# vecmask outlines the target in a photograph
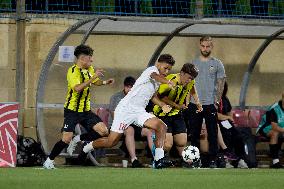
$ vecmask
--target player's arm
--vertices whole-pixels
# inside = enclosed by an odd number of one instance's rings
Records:
[[[219,105],[219,103],[221,99],[223,91],[226,78],[225,77],[223,78],[218,78],[217,81],[217,92],[215,98],[215,104]]]
[[[114,83],[114,79],[112,78],[111,78],[107,80],[100,80],[100,79],[94,82],[93,84],[97,86],[105,85],[112,84]]]
[[[173,107],[179,110],[184,109],[188,108],[187,107],[186,105],[182,104],[178,104],[171,100],[166,96],[161,99],[161,100],[172,107]]]
[[[99,78],[98,77],[96,74],[88,80],[82,83],[76,84],[73,88],[76,92],[80,92],[86,88],[86,87],[90,87],[93,81]]]
[[[278,125],[279,124],[275,122],[271,122],[272,129],[279,132],[283,133],[284,132],[284,128],[282,128]]]
[[[165,103],[171,106],[172,107],[176,107],[174,108],[180,109],[179,105],[177,104],[173,101],[168,98],[169,92],[170,94],[171,89],[170,85],[166,84],[161,84],[157,92],[156,97],[156,98]],[[169,80],[167,79],[172,80],[172,79],[167,78],[165,79]],[[158,106],[162,107],[161,105]]]
[[[278,121],[276,120],[278,120],[276,112],[273,110],[269,113],[271,114],[267,116],[267,118],[270,122],[271,120],[271,125],[273,130],[283,133],[284,132],[284,128],[282,128],[278,125]]]
[[[221,113],[217,113],[218,119],[218,120],[222,121],[227,120],[233,121],[232,117],[230,115],[226,115]]]
[[[114,83],[114,79],[113,78],[106,80],[101,80],[100,78],[96,78],[98,79],[93,80],[92,84],[96,85],[97,86],[112,84]],[[94,73],[94,69],[91,69],[90,73],[91,71],[91,75],[92,74],[100,76],[104,76],[104,72],[105,72],[103,69],[97,68],[95,72],[96,73]]]
[[[196,111],[200,112],[203,111],[202,104],[200,102],[197,91],[195,85],[193,85],[191,89],[189,94],[187,95],[188,99],[191,95],[192,96],[194,100],[198,110]]]
[[[151,101],[155,104],[161,107],[164,113],[167,113],[171,111],[172,107],[164,102],[158,97],[157,93],[155,93],[152,98]]]
[[[220,101],[222,97],[224,86],[226,80],[226,76],[224,66],[221,61],[220,61],[217,68],[217,84],[216,88],[217,90],[216,95],[214,101],[216,106],[218,106]]]
[[[157,93],[155,93],[152,98],[151,100],[154,104],[159,106],[162,107],[166,105],[168,105],[159,98]]]
[[[103,76],[103,69],[97,69],[95,73],[93,72],[91,72],[91,76],[90,79],[82,83],[80,81],[80,77],[78,73],[79,72],[72,72],[68,71],[67,79],[71,86],[76,92],[80,92],[84,90],[86,88],[91,86],[91,84],[99,80],[99,76]]]
[[[171,88],[175,87],[175,83],[173,81],[169,80],[168,80],[163,76],[155,72],[152,72],[150,76],[151,78],[163,84],[168,84]]]

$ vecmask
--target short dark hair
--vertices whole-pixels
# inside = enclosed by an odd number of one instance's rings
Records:
[[[173,66],[175,63],[175,61],[173,57],[171,56],[173,55],[167,54],[163,54],[159,56],[161,57],[158,58],[158,62],[161,62],[159,63],[163,62],[167,63]]]
[[[207,35],[206,36],[202,36],[200,39],[200,43],[204,41],[208,41],[212,42],[212,37]]]
[[[86,45],[80,45],[76,47],[74,53],[74,54],[76,57],[77,58],[81,55],[83,54],[88,56],[92,56],[93,55],[93,51],[94,51],[90,46]]]
[[[125,78],[124,81],[124,86],[133,86],[135,82],[136,81],[134,77],[130,76],[129,76]]]
[[[190,75],[195,78],[196,78],[198,74],[198,70],[195,66],[194,64],[190,63],[185,63],[182,68],[181,71]]]

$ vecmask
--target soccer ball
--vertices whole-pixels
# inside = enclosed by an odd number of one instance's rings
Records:
[[[198,162],[200,159],[200,153],[198,148],[194,146],[186,146],[182,152],[182,157],[185,162],[191,163]]]

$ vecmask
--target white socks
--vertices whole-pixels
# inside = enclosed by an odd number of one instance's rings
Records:
[[[52,160],[48,157],[46,160],[46,161],[51,162],[52,162],[53,164],[54,160]]]
[[[164,152],[163,148],[156,148],[155,151],[155,155],[154,160],[156,161],[164,157]]]
[[[137,157],[133,158],[131,158],[131,163],[135,160],[137,160]]]
[[[80,135],[76,135],[72,140],[76,143],[77,143],[82,140],[80,140]]]
[[[273,159],[272,162],[274,164],[278,163],[279,161],[279,159]]]
[[[90,151],[94,150],[93,145],[92,147],[92,142],[88,143],[85,147],[84,145],[83,151],[86,153],[90,152]]]

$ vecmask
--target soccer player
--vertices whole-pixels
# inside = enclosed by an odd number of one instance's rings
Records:
[[[75,64],[69,68],[67,74],[68,88],[65,105],[64,106],[64,125],[62,129],[62,136],[61,140],[56,143],[53,148],[49,156],[45,162],[44,161],[43,167],[47,169],[54,169],[54,161],[55,157],[59,155],[62,150],[67,147],[71,140],[72,139],[76,124],[80,123],[88,132],[88,133],[81,135],[79,139],[88,141],[108,135],[108,130],[106,126],[99,117],[90,110],[90,87],[93,85],[101,86],[100,85],[112,84],[114,81],[113,79],[109,79],[104,81],[100,80],[98,76],[103,76],[103,70],[101,69],[94,70],[93,66],[91,66],[92,61],[93,49],[86,45],[80,45],[75,48],[74,54],[76,58]]]
[[[172,147],[174,142],[177,147],[180,157],[183,150],[187,143],[187,130],[185,122],[182,115],[182,111],[188,107],[185,103],[187,97],[192,95],[199,110],[196,111],[202,112],[202,106],[199,100],[195,87],[195,82],[194,78],[198,76],[198,71],[194,65],[190,63],[185,63],[179,73],[169,75],[165,78],[175,83],[176,87],[172,88],[167,84],[161,84],[158,90],[158,95],[159,99],[172,107],[171,111],[167,113],[164,113],[161,108],[156,104],[153,109],[155,115],[157,116],[168,126],[167,131],[164,149],[169,152]]]
[[[123,151],[126,147],[129,154],[132,165],[132,168],[142,168],[143,166],[139,161],[136,155],[135,146],[135,141],[141,141],[145,138],[147,138],[148,145],[151,150],[153,143],[152,135],[152,131],[150,129],[146,128],[142,128],[137,126],[133,124],[131,124],[124,132],[125,139],[122,144],[121,148]],[[109,121],[109,125],[111,125],[114,116],[114,112],[116,107],[120,101],[120,100],[124,98],[131,89],[133,86],[136,80],[131,76],[129,76],[124,79],[124,85],[123,90],[118,92],[111,96],[110,101],[109,108],[110,112]]]
[[[281,146],[283,141],[284,125],[284,90],[282,94],[282,99],[275,103],[270,107],[269,108],[265,115],[263,115],[262,119],[259,125],[257,132],[258,133],[263,136],[269,138],[269,144],[270,152],[272,159],[272,164],[269,168],[283,168],[283,165],[280,163],[279,158],[279,151],[281,150]]]
[[[130,124],[134,124],[143,127],[143,126],[154,130],[156,135],[156,148],[155,152],[154,163],[156,168],[163,168],[168,167],[172,165],[172,163],[164,158],[164,152],[163,148],[166,132],[167,127],[164,122],[159,119],[152,114],[147,113],[145,109],[150,99],[161,106],[164,112],[168,112],[171,108],[164,103],[158,100],[154,96],[161,82],[162,83],[167,83],[171,86],[174,87],[175,84],[165,78],[168,73],[171,69],[175,62],[172,56],[168,54],[162,54],[158,59],[154,66],[148,67],[140,76],[136,81],[130,92],[121,100],[115,110],[113,123],[111,127],[111,131],[108,137],[101,138],[87,144],[83,149],[85,153],[80,157],[85,157],[87,153],[97,148],[110,148],[117,144],[123,133],[129,126]]]

